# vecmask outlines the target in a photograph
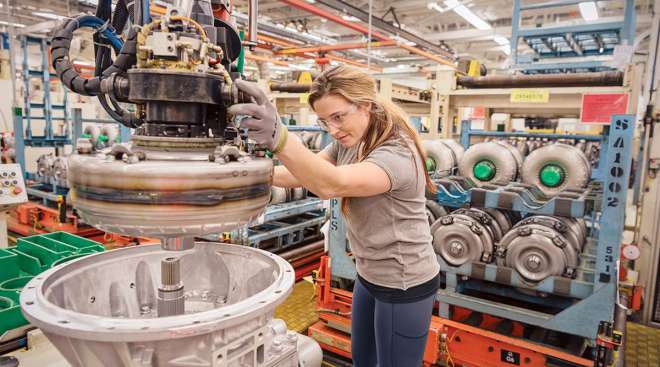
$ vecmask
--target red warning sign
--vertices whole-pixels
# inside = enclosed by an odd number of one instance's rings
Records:
[[[612,115],[623,114],[627,113],[628,101],[628,94],[583,94],[580,122],[584,124],[610,124]]]

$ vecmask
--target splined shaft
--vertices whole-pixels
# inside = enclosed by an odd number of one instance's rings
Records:
[[[185,314],[185,307],[184,286],[180,278],[180,259],[175,257],[167,257],[161,261],[161,287],[158,288],[158,317],[164,317]]]

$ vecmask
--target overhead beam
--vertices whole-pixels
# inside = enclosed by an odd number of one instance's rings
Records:
[[[284,49],[275,53],[282,54],[298,54],[308,52],[323,52],[344,50],[365,48],[372,47],[379,47],[396,46],[397,42],[391,40],[389,41],[372,42],[356,43],[349,43],[329,45],[318,46],[310,47],[294,48]]]
[[[295,7],[309,12],[335,22],[348,28],[356,30],[364,34],[369,34],[368,29],[357,24],[346,21],[340,17],[306,2],[301,0],[279,0],[282,2]],[[456,68],[455,64],[449,60],[414,47],[403,44],[398,44],[398,46],[416,54],[426,57],[431,60],[436,62]],[[383,41],[394,41],[390,38],[378,33],[371,32],[372,36]],[[444,49],[442,53],[447,53]],[[453,61],[453,56],[450,57]]]
[[[376,72],[382,72],[384,68],[377,66],[373,64],[369,65],[355,61],[342,57],[334,55],[326,55],[325,57],[330,60],[331,60],[363,68],[367,69],[367,68]]]
[[[290,66],[290,63],[284,61],[278,60],[271,58],[257,55],[250,53],[245,53],[245,58],[249,60],[257,61],[262,62],[269,62],[273,64],[288,67]]]
[[[332,21],[345,27],[366,35],[369,34],[369,29],[359,24],[345,20],[341,17],[321,9],[314,5],[302,0],[279,0],[282,2],[297,8],[322,17]],[[371,36],[380,40],[388,40],[387,36],[378,32],[371,31]]]
[[[398,35],[402,38],[415,43],[419,46],[423,47],[434,53],[450,59],[454,57],[450,52],[439,45],[431,42],[426,39],[398,27],[382,19],[372,15],[371,20],[373,27]],[[347,11],[349,15],[359,18],[362,22],[369,23],[369,13],[359,8],[344,1],[338,0],[316,0],[316,3],[321,4],[338,11]]]
[[[399,44],[399,48],[400,47],[414,54],[422,56],[438,63],[453,67],[455,67],[455,64],[445,59],[427,52],[415,47],[404,44]]]
[[[329,53],[325,55],[327,59],[367,69],[370,69],[377,72],[382,72],[383,68],[373,65],[369,65]],[[265,35],[258,34],[257,37],[258,41],[266,42],[283,47],[287,47],[292,48],[297,46],[284,40],[278,38]],[[305,58],[318,60],[318,56],[311,53],[296,54],[296,56],[300,56]]]
[[[284,40],[275,37],[267,36],[269,35],[258,34],[257,37],[258,40],[264,42],[270,43],[277,46],[290,48],[292,47],[296,47],[296,45]]]

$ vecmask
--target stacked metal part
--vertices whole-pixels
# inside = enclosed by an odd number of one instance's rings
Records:
[[[67,179],[68,173],[68,157],[55,156],[52,152],[48,154],[44,154],[38,157],[37,162],[37,180],[42,183],[51,185],[53,184],[64,188],[68,187],[68,183]]]
[[[450,266],[459,266],[473,262],[492,263],[495,259],[498,266],[511,267],[529,282],[538,282],[550,276],[559,276],[574,277],[586,241],[587,233],[585,222],[580,219],[546,216],[534,216],[526,218],[512,226],[512,218],[507,212],[493,209],[461,208],[437,219],[431,227],[434,249]]]
[[[449,265],[458,266],[471,262],[483,262],[488,263],[492,261],[496,244],[511,227],[512,223],[511,219],[505,212],[494,209],[484,209],[471,208],[456,210],[449,214],[441,217],[431,226],[431,230],[435,252],[443,258]]]
[[[114,144],[118,142],[118,128],[114,126],[106,126],[108,125],[99,126],[95,124],[89,124],[84,127],[82,137],[90,140],[95,149],[99,150],[110,147]]]
[[[525,219],[516,224],[510,231],[506,233],[499,243],[496,252],[498,265],[512,268],[526,280],[530,282],[538,282],[550,276],[560,276],[573,277],[579,265],[579,257],[586,242],[587,232],[585,222],[581,219],[546,216],[533,216]]]
[[[536,149],[527,156],[524,162],[522,170],[522,178],[523,182],[537,186],[543,193],[549,196],[555,195],[566,189],[579,189],[586,186],[591,176],[591,164],[583,152],[577,147],[570,145],[559,143],[555,143]]]
[[[517,148],[503,141],[490,141],[473,145],[467,150],[459,164],[459,171],[462,176],[470,178],[478,185],[489,183],[507,183],[516,180],[520,175],[523,162],[523,156]]]
[[[426,162],[427,169],[432,176],[437,177],[441,177],[451,175],[455,173],[456,169],[463,158],[465,150],[459,143],[451,139],[440,139],[436,140],[423,140],[423,148],[427,157]]]

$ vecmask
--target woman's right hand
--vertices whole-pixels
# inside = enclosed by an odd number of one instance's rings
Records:
[[[234,82],[239,90],[248,95],[253,99],[253,103],[236,104],[229,107],[228,113],[235,116],[248,116],[241,120],[239,128],[248,128],[248,137],[253,140],[259,145],[268,149],[275,154],[279,152],[284,146],[287,138],[287,129],[280,121],[276,108],[268,99],[263,90],[255,83],[237,79]]]

